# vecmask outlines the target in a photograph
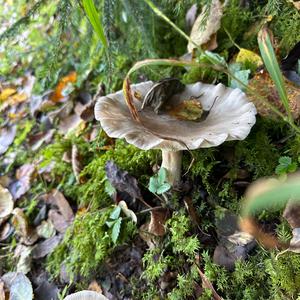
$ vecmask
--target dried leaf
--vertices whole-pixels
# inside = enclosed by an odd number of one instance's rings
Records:
[[[17,93],[16,89],[8,87],[8,88],[3,89],[0,93],[0,101],[6,101],[8,98],[16,93]]]
[[[53,93],[50,98],[53,102],[59,102],[63,100],[66,96],[66,90],[69,84],[73,85],[72,84],[76,83],[77,79],[77,75],[75,71],[74,71],[72,72],[71,72],[66,76],[60,79],[60,80]]]
[[[96,280],[93,280],[89,285],[88,290],[94,291],[101,294],[103,293],[102,289]]]
[[[1,227],[0,232],[0,241],[3,241],[7,239],[13,232],[13,228],[10,223],[6,222],[8,223],[6,223]]]
[[[78,128],[78,127],[82,122],[81,118],[77,115],[75,114],[73,114],[63,119],[62,120],[59,125],[58,129],[61,134],[66,135]]]
[[[133,176],[129,175],[127,171],[123,171],[119,169],[117,165],[112,161],[107,161],[105,167],[106,175],[109,181],[115,188],[121,192],[125,192],[127,193],[132,197],[141,199],[142,197],[140,189],[139,189],[137,180]]]
[[[38,259],[46,256],[52,252],[59,244],[62,239],[62,237],[61,235],[57,235],[38,243],[34,246],[34,247],[32,251],[32,256],[34,259]]]
[[[4,218],[8,216],[12,213],[14,204],[12,195],[10,193],[8,190],[9,189],[3,188],[0,184],[0,218]]]
[[[188,52],[192,52],[195,47],[194,43],[199,46],[202,46],[202,48],[205,48],[205,44],[209,45],[209,43],[214,34],[217,32],[221,25],[221,19],[223,15],[223,7],[222,3],[218,0],[212,0],[210,7],[206,6],[202,10],[201,14],[197,18],[192,28],[191,32],[190,37],[193,42],[189,41],[188,46]],[[206,47],[206,50],[213,50],[217,47],[211,45]],[[207,17],[207,9],[209,9],[209,14]]]
[[[39,237],[47,239],[52,237],[54,236],[56,232],[54,226],[50,220],[46,220],[48,221],[42,221],[42,222],[38,227],[37,225],[36,231]]]
[[[69,203],[61,192],[55,189],[53,189],[48,195],[48,202],[58,207],[60,213],[61,213],[65,220],[70,222],[73,221],[74,217],[74,214],[72,209],[69,204]]]
[[[151,218],[148,229],[149,233],[150,233],[156,236],[164,236],[166,230],[165,229],[165,223],[167,219],[168,215],[168,210],[163,208],[159,210],[153,210],[150,212],[151,216]]]
[[[4,128],[0,129],[0,155],[6,152],[9,147],[13,142],[15,138],[16,134],[16,126],[12,126],[8,128]]]
[[[10,191],[12,194],[14,199],[16,200],[20,198],[22,196],[29,190],[31,186],[31,182],[35,174],[36,169],[34,164],[25,164],[17,170],[16,175],[17,181],[13,182],[9,187]]]
[[[172,116],[176,117],[177,119],[182,120],[198,121],[200,120],[203,113],[203,108],[200,102],[195,99],[188,99],[190,100],[185,100],[181,103],[174,107],[168,110],[168,113]]]
[[[21,272],[24,274],[26,274],[31,271],[32,255],[31,256],[33,247],[31,246],[25,246],[20,244],[15,251],[15,257],[19,257],[19,259],[17,265],[17,272]],[[19,250],[18,248],[19,246]]]
[[[38,237],[35,231],[29,226],[27,218],[21,208],[16,208],[13,210],[13,214],[12,223],[15,229],[17,236],[18,234],[21,238],[22,242],[27,245],[31,245],[37,241]]]
[[[48,213],[48,218],[53,224],[56,230],[61,233],[65,233],[66,229],[70,226],[71,222],[66,220],[57,210],[51,209],[50,209]]]

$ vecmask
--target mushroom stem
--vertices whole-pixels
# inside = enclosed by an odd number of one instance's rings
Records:
[[[162,150],[162,163],[161,167],[165,168],[167,171],[169,184],[173,186],[179,183],[180,182],[181,174],[182,155],[182,151],[172,151]]]

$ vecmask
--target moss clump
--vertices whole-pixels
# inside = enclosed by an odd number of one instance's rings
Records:
[[[92,213],[85,213],[76,217],[74,223],[67,231],[63,241],[48,258],[47,263],[47,267],[51,274],[55,277],[59,275],[62,265],[65,265],[68,273],[72,276],[79,274],[84,277],[91,276],[95,270],[99,267],[106,257],[110,254],[114,247],[121,244],[133,236],[135,229],[135,225],[130,221],[122,221],[119,236],[116,243],[113,244],[111,228],[106,224],[112,211],[112,208],[108,208],[103,210]]]

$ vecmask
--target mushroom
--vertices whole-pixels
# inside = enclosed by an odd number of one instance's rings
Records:
[[[95,116],[96,120],[100,121],[102,127],[109,136],[115,138],[124,138],[128,143],[132,144],[141,149],[147,150],[152,149],[162,149],[162,166],[167,170],[169,184],[174,185],[179,184],[181,174],[182,150],[204,148],[217,146],[228,140],[242,140],[246,138],[255,122],[256,109],[253,103],[248,102],[246,95],[239,89],[226,88],[223,84],[214,85],[198,82],[194,84],[186,85],[184,90],[180,93],[173,96],[167,103],[168,106],[175,108],[179,106],[189,99],[193,99],[193,101],[198,101],[203,109],[207,114],[204,120],[194,121],[183,119],[179,119],[167,112],[156,114],[151,107],[146,107],[141,111],[141,101],[145,96],[154,83],[151,80],[143,83],[131,85],[131,88],[136,108],[140,110],[139,117],[141,121],[141,124],[133,119],[125,101],[123,91],[121,91],[98,98],[95,107]]]
[[[94,291],[85,290],[83,291],[77,292],[70,295],[63,299],[66,300],[108,300],[108,298],[107,298],[101,294],[98,293]]]

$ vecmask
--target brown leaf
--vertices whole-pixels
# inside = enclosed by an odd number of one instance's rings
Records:
[[[35,174],[36,169],[35,165],[31,164],[25,164],[17,170],[16,175],[17,180],[11,184],[9,188],[11,193],[12,193],[14,199],[16,200],[20,198],[22,196],[29,190],[31,186],[31,182]]]
[[[190,100],[185,100],[176,106],[168,110],[168,114],[175,117],[180,120],[185,120],[196,121],[200,120],[203,113],[203,109],[201,103],[195,99],[188,99]]]
[[[74,217],[74,214],[72,209],[69,204],[69,203],[61,192],[55,189],[53,189],[48,195],[48,202],[52,204],[53,205],[57,206],[59,211],[62,215],[66,221],[73,221]]]
[[[77,115],[76,114],[72,114],[61,121],[59,125],[58,129],[61,134],[66,135],[75,130],[82,122],[81,118]]]
[[[103,293],[102,289],[96,280],[93,280],[89,285],[88,290],[94,291],[99,293],[101,294]]]
[[[4,218],[8,216],[12,213],[14,205],[13,198],[11,194],[8,190],[9,189],[3,188],[0,184],[0,218]]]
[[[149,233],[150,233],[156,236],[163,236],[165,233],[165,223],[168,217],[168,213],[167,209],[163,208],[159,210],[153,210],[150,212],[151,216],[151,218],[148,229]]]
[[[66,229],[70,226],[71,222],[66,220],[58,211],[54,209],[50,209],[48,213],[48,218],[53,224],[56,230],[61,233],[65,233]]]
[[[1,225],[0,234],[0,241],[4,241],[5,240],[12,234],[13,230],[13,229],[10,223],[6,222],[8,223],[5,223],[2,227]]]
[[[35,259],[38,259],[46,256],[52,252],[59,244],[62,239],[62,237],[61,235],[57,235],[38,243],[34,246],[32,253],[32,257]]]

